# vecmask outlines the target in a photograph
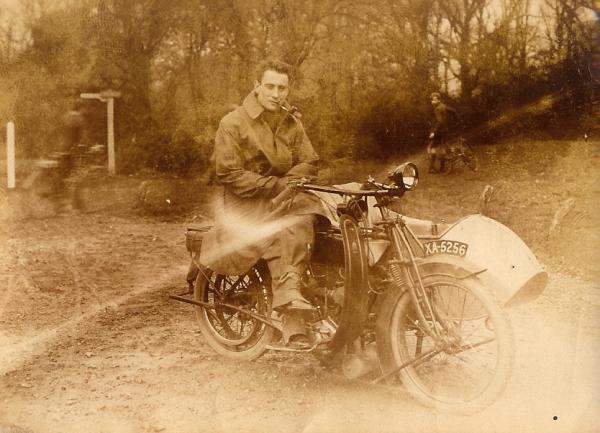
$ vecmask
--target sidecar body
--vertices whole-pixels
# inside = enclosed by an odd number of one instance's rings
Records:
[[[437,225],[429,221],[406,218],[406,224],[422,244],[423,254],[427,261],[443,260],[445,256],[449,262],[454,258],[463,258],[470,266],[472,271],[479,273],[493,284],[496,296],[502,304],[514,305],[530,301],[538,297],[546,287],[548,276],[530,249],[517,234],[499,222],[480,214],[474,214],[465,217],[450,225]]]
[[[417,241],[416,250],[422,253],[421,262],[428,270],[437,271],[447,269],[460,270],[464,276],[475,275],[491,288],[501,304],[514,305],[530,301],[538,297],[546,287],[548,276],[530,249],[518,235],[499,222],[480,214],[474,214],[465,217],[452,224],[439,224],[431,221],[402,216],[404,222]],[[389,240],[368,240],[368,259],[371,266],[378,262],[389,246]],[[328,193],[317,193],[324,205],[331,213],[329,219],[335,226],[337,218],[335,213],[336,205],[341,201],[341,197]],[[370,227],[380,219],[380,211],[373,206],[376,200],[369,198],[368,209],[365,225]],[[340,186],[349,189],[360,189],[360,184],[352,183]]]

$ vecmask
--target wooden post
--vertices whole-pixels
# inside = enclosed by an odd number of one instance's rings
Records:
[[[15,127],[13,122],[8,122],[7,125],[7,189],[15,189]]]
[[[114,131],[114,97],[109,97],[107,103],[107,131],[108,135],[107,139],[108,149],[108,171],[110,175],[114,175],[116,173],[115,162],[115,154]]]
[[[115,151],[114,130],[114,99],[121,96],[120,92],[109,89],[110,90],[103,91],[99,93],[81,93],[80,97],[84,99],[96,99],[101,101],[107,103],[107,142],[108,164],[108,171],[110,175],[114,175],[116,172]]]

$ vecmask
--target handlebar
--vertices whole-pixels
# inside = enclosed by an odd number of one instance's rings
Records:
[[[364,197],[376,197],[378,201],[381,199],[390,199],[396,197],[401,197],[407,191],[413,190],[417,185],[419,178],[418,169],[416,165],[410,162],[406,162],[396,167],[387,177],[391,180],[391,184],[387,184],[376,182],[370,175],[365,184],[366,189],[353,189],[341,188],[333,186],[326,186],[310,183],[308,178],[300,179],[290,181],[285,189],[277,196],[271,200],[271,205],[273,209],[283,205],[294,193],[311,191],[335,194],[343,196]]]
[[[394,185],[388,185],[381,183],[374,182],[373,180],[369,180],[368,184],[373,186],[376,189],[363,190],[365,189],[349,189],[330,186],[325,186],[301,182],[294,183],[290,184],[290,190],[311,191],[315,191],[324,192],[347,196],[358,196],[362,197],[375,196],[385,196],[396,197],[402,195],[404,191]]]

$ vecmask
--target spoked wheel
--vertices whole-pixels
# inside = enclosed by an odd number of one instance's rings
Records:
[[[207,271],[204,275],[201,271],[197,278],[194,291],[194,296],[196,300],[212,304],[214,308],[198,306],[196,312],[201,331],[210,346],[218,353],[233,358],[250,360],[258,357],[265,351],[266,345],[272,341],[274,329],[259,320],[228,306],[232,306],[260,315],[269,316],[271,309],[271,296],[269,288],[270,284],[267,272],[263,267],[255,266],[246,275],[229,277]]]
[[[455,161],[454,158],[445,156],[443,165],[440,165],[440,168],[439,173],[443,175],[447,175],[451,173],[453,170]]]
[[[465,164],[469,169],[473,171],[477,171],[478,167],[478,159],[473,150],[467,145],[465,145],[463,152],[463,160]]]
[[[388,380],[391,384],[402,382],[408,391],[423,404],[441,409],[464,413],[472,413],[482,409],[495,401],[503,391],[512,372],[513,356],[512,332],[508,321],[502,310],[491,294],[477,280],[459,280],[449,275],[430,275],[423,278],[423,282],[432,304],[433,313],[426,316],[428,326],[440,328],[440,337],[433,337],[427,333],[424,325],[418,318],[409,293],[397,291],[390,292],[378,319],[377,346],[383,374],[391,373]],[[406,363],[410,364],[397,372],[398,367]]]

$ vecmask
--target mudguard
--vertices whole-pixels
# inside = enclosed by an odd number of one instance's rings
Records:
[[[368,303],[369,299],[368,280],[368,263],[366,245],[359,226],[355,219],[347,215],[342,215],[339,220],[343,240],[345,268],[344,291],[344,296],[341,316],[339,320],[337,331],[330,345],[331,349],[335,353],[360,336],[368,316]]]
[[[185,234],[186,240],[186,249],[190,254],[191,260],[186,277],[186,280],[191,287],[196,280],[199,270],[199,258],[203,239],[206,234],[213,226],[205,226],[203,227],[188,227]]]
[[[464,260],[471,263],[480,270],[486,270],[480,277],[499,282],[504,289],[496,294],[501,304],[514,305],[535,299],[541,294],[547,285],[548,277],[533,253],[518,235],[507,227],[497,221],[479,214],[474,214],[464,218],[454,224],[440,236],[440,239],[462,242],[469,245]]]
[[[509,287],[490,273],[487,269],[459,257],[446,254],[437,254],[419,260],[419,269],[422,276],[429,275],[451,275],[460,280],[473,278],[478,280],[494,294],[496,298],[501,304],[505,304],[511,297],[511,291]]]
[[[522,286],[518,286],[511,285],[497,277],[492,270],[457,256],[445,254],[438,254],[419,259],[419,269],[422,275],[434,275],[444,274],[451,275],[459,279],[466,279],[473,278],[478,280],[493,293],[501,305],[514,306],[528,301],[538,296],[545,287],[547,280],[547,276],[545,272],[541,272],[535,275]]]

